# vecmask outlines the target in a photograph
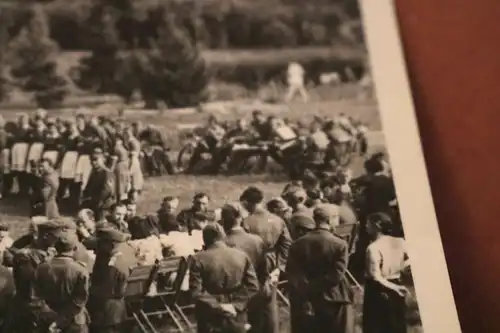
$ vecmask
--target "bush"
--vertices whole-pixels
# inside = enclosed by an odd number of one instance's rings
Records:
[[[32,17],[29,23],[9,45],[9,62],[12,76],[15,80],[14,82],[17,87],[24,91],[32,93],[37,105],[44,108],[49,108],[59,106],[68,92],[66,80],[57,74],[56,67],[55,57],[58,51],[57,44],[50,39],[48,26],[44,12],[39,6],[33,7]]]
[[[209,81],[208,73],[206,67],[205,61],[201,56],[200,50],[191,40],[186,31],[176,25],[173,16],[167,11],[158,32],[158,39],[153,43],[153,47],[149,53],[149,68],[142,83],[142,91],[150,93],[159,101],[165,102],[168,107],[179,107],[194,106],[204,101],[208,98],[207,88]]]
[[[89,46],[92,52],[90,56],[82,58],[78,67],[74,69],[73,78],[77,86],[85,90],[90,90],[104,94],[115,92],[115,76],[118,52],[120,47],[120,42],[116,25],[116,13],[112,8],[104,6],[95,6],[87,23],[89,29],[88,33],[89,37]]]

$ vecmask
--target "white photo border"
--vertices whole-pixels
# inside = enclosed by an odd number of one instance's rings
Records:
[[[390,0],[360,0],[365,37],[367,44],[371,69],[385,140],[395,182],[396,191],[405,233],[420,314],[424,333],[460,333],[461,329],[455,304],[439,231],[421,145],[419,132],[401,43],[394,2]]]

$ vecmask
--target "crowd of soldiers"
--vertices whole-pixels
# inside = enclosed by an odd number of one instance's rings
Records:
[[[184,291],[195,306],[194,315],[199,333],[234,332],[278,333],[280,329],[277,296],[279,281],[287,280],[286,290],[290,301],[290,319],[292,332],[354,332],[355,318],[353,285],[347,278],[349,270],[364,286],[363,333],[406,332],[404,273],[408,265],[397,209],[397,202],[390,171],[381,154],[377,154],[365,161],[366,174],[354,180],[344,173],[320,180],[311,173],[287,185],[280,196],[267,201],[261,189],[253,186],[246,189],[236,201],[227,203],[216,209],[212,207],[208,193],[196,193],[192,206],[179,211],[179,199],[165,196],[157,213],[141,216],[137,214],[135,201],[131,197],[105,207],[98,206],[82,209],[74,219],[43,215],[32,217],[30,232],[17,240],[9,239],[7,226],[1,226],[2,278],[0,305],[5,333],[49,332],[130,332],[133,325],[126,321],[127,315],[125,292],[132,267],[151,264],[168,256],[191,256],[188,283]],[[339,225],[361,224],[355,246],[356,252],[349,260],[350,243],[337,236],[336,229]],[[104,161],[102,152],[94,152],[92,160],[97,168]],[[96,189],[91,189],[98,198],[102,194]]]
[[[67,213],[74,213],[81,207],[91,208],[100,217],[100,210],[107,208],[116,201],[133,200],[141,193],[145,177],[172,174],[178,169],[169,158],[169,146],[160,130],[152,126],[144,126],[138,122],[130,124],[101,117],[86,117],[80,113],[71,121],[47,117],[46,111],[38,110],[31,117],[26,114],[19,116],[17,123],[0,120],[0,196],[5,197],[16,195],[31,198],[32,215],[56,216],[59,212],[58,207],[64,207]],[[215,174],[224,169],[242,168],[242,163],[251,155],[260,155],[260,169],[265,168],[268,157],[280,165],[294,179],[300,178],[306,170],[321,171],[335,171],[340,165],[340,156],[349,154],[357,147],[361,155],[367,152],[367,127],[342,114],[336,120],[315,119],[309,126],[301,123],[292,124],[273,116],[267,117],[260,111],[255,111],[251,123],[241,118],[234,127],[220,122],[214,117],[210,117],[184,171],[193,173],[205,154],[209,152],[210,162],[206,171]],[[260,147],[256,153],[255,146]]]
[[[145,176],[174,172],[167,153],[169,149],[163,136],[158,129],[151,126],[143,127],[139,122],[129,125],[121,121],[113,121],[104,117],[87,117],[80,113],[72,120],[64,121],[59,118],[50,118],[44,110],[38,110],[31,116],[24,114],[20,115],[17,122],[6,122],[0,118],[0,149],[2,153],[0,159],[0,196],[5,197],[17,195],[31,199],[32,215],[37,215],[44,211],[47,216],[58,215],[56,204],[66,207],[71,212],[75,212],[85,202],[95,200],[97,195],[99,201],[111,203],[113,197],[117,196],[121,199],[134,197],[141,192]],[[110,170],[113,174],[113,189],[106,188],[105,174],[93,171]]]

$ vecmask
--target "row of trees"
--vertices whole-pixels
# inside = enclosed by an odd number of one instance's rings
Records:
[[[143,0],[139,1],[129,0],[42,0],[43,8],[48,15],[52,38],[65,50],[80,50],[92,48],[92,33],[90,24],[95,7],[106,6],[113,9],[120,40],[130,48],[137,46],[149,47],[149,39],[157,37],[157,32],[162,20],[162,8],[166,8],[176,16],[177,23],[185,28],[191,38],[207,48],[245,48],[290,47],[310,45],[329,45],[340,38],[351,40],[360,38],[356,34],[342,28],[346,22],[359,19],[357,0],[216,0]],[[30,15],[23,6],[10,6],[5,10],[10,19],[9,32],[14,37]],[[37,0],[26,0],[33,2]]]
[[[102,94],[117,94],[129,102],[135,92],[140,92],[142,99],[151,107],[155,107],[159,101],[173,107],[196,105],[207,98],[206,90],[209,79],[204,60],[200,57],[200,51],[183,28],[178,26],[170,11],[164,11],[155,38],[150,40],[150,47],[146,49],[137,47],[132,50],[124,50],[116,28],[117,22],[111,6],[94,6],[90,18],[92,34],[92,42],[89,46],[91,51],[90,55],[82,59],[79,66],[71,71],[72,81],[82,89]],[[8,96],[9,88],[14,87],[26,92],[32,93],[37,105],[48,108],[60,105],[68,93],[68,85],[70,78],[64,73],[58,73],[55,59],[59,52],[58,45],[50,36],[46,14],[43,8],[38,5],[30,8],[30,17],[16,36],[8,42],[8,33],[4,28],[0,35],[4,39],[0,41],[1,55],[5,55],[0,61],[0,99]]]

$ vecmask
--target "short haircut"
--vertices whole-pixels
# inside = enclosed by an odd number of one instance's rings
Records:
[[[240,201],[246,201],[252,204],[258,204],[262,202],[264,198],[264,196],[263,192],[259,188],[252,186],[250,187],[249,187],[242,193],[240,197]]]
[[[193,198],[194,201],[199,200],[206,197],[207,199],[211,199],[210,198],[207,193],[201,192],[199,192],[195,194]]]
[[[225,237],[225,233],[223,227],[218,223],[210,223],[204,228],[202,232],[203,236],[203,240],[206,246],[209,246],[215,243],[215,242],[223,240]]]
[[[163,202],[171,202],[175,200],[178,200],[178,197],[174,196],[167,196],[163,198]]]
[[[121,203],[116,203],[111,206],[110,210],[113,211],[114,211],[119,208],[122,207],[126,209],[126,204],[123,202],[119,202]]]

